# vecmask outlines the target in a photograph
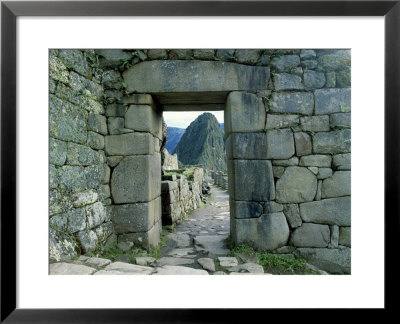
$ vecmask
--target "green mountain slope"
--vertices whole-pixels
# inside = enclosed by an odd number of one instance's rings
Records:
[[[225,144],[224,133],[220,125],[214,115],[210,113],[203,113],[189,125],[176,147],[174,152],[178,154],[178,160],[185,165],[201,164],[205,169],[213,170],[226,171],[226,165]]]

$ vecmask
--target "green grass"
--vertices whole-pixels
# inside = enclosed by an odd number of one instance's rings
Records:
[[[197,167],[191,167],[189,168],[183,172],[183,175],[189,180],[193,180],[193,175],[196,168]]]

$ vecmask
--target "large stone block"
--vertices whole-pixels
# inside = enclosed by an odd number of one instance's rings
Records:
[[[285,246],[289,237],[289,228],[284,215],[281,211],[277,213],[265,214],[258,218],[244,219],[234,219],[230,221],[234,223],[233,230],[233,237],[237,245],[244,243],[252,246],[258,250],[273,250],[282,246]]]
[[[312,154],[312,145],[311,136],[306,133],[302,132],[298,132],[294,134],[296,150],[296,155],[299,156],[308,155]]]
[[[283,128],[293,127],[299,125],[299,116],[297,115],[281,115],[267,114],[266,126],[265,127],[266,129]]]
[[[318,57],[318,60],[320,65],[324,70],[329,71],[333,70],[342,69],[351,65],[351,54],[350,50],[335,50],[337,51],[327,53]]]
[[[285,113],[295,113],[305,115],[312,115],[314,108],[314,97],[312,93],[300,92],[292,92],[290,93],[273,93],[270,103],[270,110],[274,112]]]
[[[76,192],[85,190],[87,187],[87,180],[83,171],[82,167],[78,166],[63,166],[58,169],[58,171],[60,182],[60,188],[65,191],[70,192]]]
[[[84,253],[92,252],[96,249],[98,241],[98,238],[94,230],[86,230],[84,231],[78,232],[77,237],[78,240],[81,246]]]
[[[160,238],[161,222],[157,222],[150,230],[146,232],[122,234],[118,236],[118,243],[123,242],[131,242],[135,245],[141,246],[146,249],[149,250],[157,246],[160,242]]]
[[[320,200],[321,201],[308,202],[300,204],[300,211],[301,217],[304,222],[309,222],[332,225],[347,226],[351,225],[351,197],[341,197],[339,198],[332,198]]]
[[[69,141],[67,148],[67,159],[66,164],[71,165],[81,165],[86,166],[91,165],[98,164],[103,162],[103,157],[98,151],[94,150],[87,146],[73,143]]]
[[[351,171],[337,171],[329,178],[323,180],[322,185],[322,198],[328,198],[346,196],[351,195]]]
[[[107,132],[106,117],[102,115],[91,113],[88,116],[88,130],[90,130],[99,133],[106,136]]]
[[[232,170],[227,169],[231,172],[228,174],[229,187],[233,188],[234,194],[232,198],[236,200],[245,201],[267,201],[275,199],[275,189],[272,166],[270,161],[266,160],[232,160]]]
[[[155,154],[153,155],[145,155],[125,157],[115,168],[111,177],[111,190],[113,199],[116,204],[143,202],[152,200],[161,195],[161,161],[160,154]]]
[[[155,153],[154,140],[153,136],[149,133],[130,133],[128,134],[114,135],[110,135],[105,137],[105,152],[109,155],[147,155]]]
[[[225,121],[224,122],[225,132],[228,136],[232,132],[250,132],[263,131],[265,124],[265,120],[266,114],[265,107],[261,98],[253,94],[244,92],[231,92],[227,98],[226,107],[224,117]]]
[[[304,84],[306,88],[307,89],[311,89],[322,88],[325,84],[326,80],[325,76],[323,72],[317,72],[312,70],[308,70],[304,72]]]
[[[106,210],[101,202],[97,202],[92,205],[86,206],[86,210],[87,220],[88,229],[91,229],[96,227],[103,223],[106,219],[107,218],[106,211]]]
[[[52,262],[57,261],[62,261],[69,260],[77,256],[77,245],[75,241],[71,236],[50,227],[49,230],[49,260]]]
[[[277,182],[276,187],[276,201],[282,203],[298,203],[308,201],[312,201],[315,197],[317,186],[317,178],[311,171],[306,168],[302,167],[293,166],[291,167],[287,167],[285,171],[281,177]]]
[[[76,232],[85,230],[87,226],[86,221],[86,209],[84,208],[75,208],[67,212],[64,217],[69,219],[68,220],[68,224],[67,229],[69,233],[76,233]]]
[[[351,170],[351,153],[347,153],[345,154],[338,154],[334,155],[332,160],[333,168],[337,169],[338,170]]]
[[[282,72],[286,72],[293,68],[298,66],[299,64],[300,66],[300,57],[297,55],[282,55],[280,56],[274,57],[271,62],[271,64],[277,71]]]
[[[351,127],[351,113],[336,113],[330,115],[330,126],[334,128],[346,128]]]
[[[59,51],[59,56],[65,65],[67,67],[74,70],[75,71],[84,76],[89,77],[91,76],[91,69],[88,64],[87,60],[81,50],[73,49],[62,49],[60,50]]]
[[[327,116],[311,116],[301,117],[300,120],[301,128],[303,131],[318,132],[325,132],[330,130],[329,120],[329,116],[325,115]]]
[[[116,205],[112,206],[112,221],[114,225],[115,232],[118,234],[143,232],[147,232],[153,227],[155,223],[159,221],[161,217],[161,200],[159,197],[149,202],[132,204]]]
[[[260,203],[256,202],[246,201],[237,201],[231,200],[230,202],[230,206],[233,214],[235,218],[241,219],[248,218],[256,218],[260,217],[263,212],[263,208]]]
[[[67,154],[67,143],[50,137],[49,146],[49,162],[55,165],[62,165],[65,163]]]
[[[315,115],[322,115],[334,113],[347,113],[351,111],[351,88],[344,88],[342,89],[320,89],[315,91]]]
[[[302,220],[300,216],[300,213],[299,208],[297,204],[285,204],[283,208],[283,211],[289,224],[291,228],[296,228],[302,225]]]
[[[287,90],[300,90],[304,89],[304,85],[302,83],[302,79],[301,77],[294,74],[282,73],[280,74],[275,74],[273,80],[274,78],[274,83],[275,89],[276,91]]]
[[[162,138],[162,114],[154,110],[151,106],[145,105],[131,105],[128,109],[125,116],[125,127],[132,130],[137,131],[150,132],[155,136],[160,139]]]
[[[227,156],[228,158],[237,159],[287,159],[294,155],[294,143],[293,134],[290,129],[284,129],[280,130],[269,130],[265,133],[232,133],[228,138],[226,142]]]
[[[340,131],[317,133],[313,138],[313,149],[314,153],[319,154],[319,153],[324,154],[347,153],[351,151],[351,133],[350,129],[338,130]]]
[[[292,234],[290,242],[293,245],[297,247],[327,247],[330,240],[330,230],[328,225],[323,225],[308,223],[303,223],[301,227],[296,228]]]
[[[351,227],[340,227],[339,230],[339,244],[344,246],[351,247]]]
[[[307,156],[302,156],[300,159],[300,166],[317,167],[322,167],[329,168],[331,167],[332,157],[329,155],[311,155]]]

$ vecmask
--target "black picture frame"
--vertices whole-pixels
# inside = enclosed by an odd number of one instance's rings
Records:
[[[264,310],[222,309],[213,310],[211,314],[203,310],[173,309],[16,309],[16,192],[17,188],[16,179],[16,128],[16,20],[18,16],[384,16],[385,20],[385,180],[385,310],[392,310],[396,307],[395,290],[398,285],[397,267],[391,265],[394,256],[398,255],[396,240],[399,236],[399,216],[400,206],[399,183],[400,179],[399,166],[400,146],[399,142],[400,110],[400,0],[390,1],[259,1],[131,1],[125,2],[99,1],[72,1],[39,1],[19,2],[5,1],[1,3],[1,316],[0,321],[6,323],[146,323],[150,322],[175,323],[232,322],[238,318],[238,313],[251,312],[251,318],[258,318]]]

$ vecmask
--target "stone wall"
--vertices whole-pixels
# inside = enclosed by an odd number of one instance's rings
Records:
[[[179,169],[178,162],[178,157],[176,153],[174,154],[169,154],[169,153],[166,148],[163,148],[162,151],[163,162],[162,167],[162,171],[176,170]]]
[[[228,190],[228,175],[220,171],[211,171],[211,176],[214,182],[214,184],[222,188],[223,189]]]
[[[202,200],[202,189],[204,174],[204,170],[201,168],[196,168],[188,179],[183,173],[178,175],[164,175],[161,184],[162,210],[162,225],[171,225],[181,221],[185,215],[195,209],[199,208]]]

